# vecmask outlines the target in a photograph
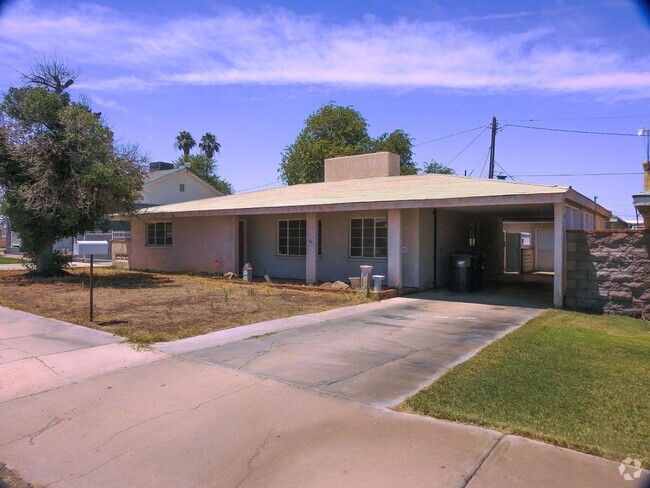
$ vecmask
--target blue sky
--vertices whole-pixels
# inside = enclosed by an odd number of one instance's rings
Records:
[[[516,180],[572,186],[628,220],[636,218],[630,195],[642,189],[641,162],[646,159],[644,138],[636,136],[639,126],[650,127],[650,19],[640,3],[625,0],[557,1],[354,1],[198,1],[171,2],[119,0],[110,2],[46,1],[0,1],[0,91],[20,83],[18,71],[25,71],[36,58],[56,53],[82,72],[73,92],[87,95],[122,140],[137,143],[152,160],[176,160],[173,141],[179,130],[189,130],[197,140],[207,131],[215,133],[223,148],[218,158],[219,174],[231,182],[237,191],[279,185],[277,171],[283,148],[293,142],[308,115],[329,101],[357,108],[369,122],[372,136],[402,128],[414,138],[416,161],[449,164],[460,174],[486,175],[485,163],[490,141],[488,126],[494,114],[501,128],[496,141],[496,162]],[[540,130],[515,126],[627,134],[618,136]],[[588,176],[594,173],[636,173],[629,175]],[[475,130],[433,142],[428,141],[471,129]],[[585,176],[536,176],[569,174]]]

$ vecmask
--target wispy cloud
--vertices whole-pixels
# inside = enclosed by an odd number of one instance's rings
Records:
[[[54,52],[81,65],[86,79],[81,84],[89,91],[145,90],[174,85],[226,85],[230,84],[301,85],[332,85],[352,88],[383,87],[402,89],[431,88],[484,92],[529,91],[581,93],[647,99],[650,95],[650,61],[648,57],[632,59],[603,42],[584,44],[560,42],[550,28],[537,28],[495,36],[471,29],[466,22],[421,22],[405,19],[388,24],[369,17],[360,22],[351,21],[343,25],[330,24],[315,16],[300,16],[284,10],[270,9],[255,14],[232,10],[216,15],[167,19],[128,16],[107,8],[90,5],[68,10],[39,8],[30,3],[19,3],[6,10],[0,21],[0,67],[22,69],[36,56]],[[522,12],[514,15],[529,17],[530,13]]]

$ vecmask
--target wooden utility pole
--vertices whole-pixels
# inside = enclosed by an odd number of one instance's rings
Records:
[[[494,179],[495,155],[495,143],[497,127],[497,121],[494,115],[492,119],[491,134],[490,160],[489,167],[489,179]]]

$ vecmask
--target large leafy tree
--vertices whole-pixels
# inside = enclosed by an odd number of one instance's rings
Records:
[[[289,185],[324,181],[324,160],[332,157],[362,154],[377,151],[391,151],[401,156],[401,174],[417,174],[417,168],[412,160],[412,141],[409,135],[400,129],[388,134],[383,134],[376,139],[371,138],[368,133],[368,123],[358,111],[351,107],[338,106],[330,102],[320,108],[306,119],[305,126],[292,144],[286,147],[282,154],[282,160],[278,171],[283,182]]]
[[[174,147],[179,150],[183,151],[185,157],[189,156],[191,150],[196,146],[196,142],[190,132],[185,131],[181,131],[175,138]]]
[[[57,240],[108,227],[107,214],[133,212],[144,180],[143,160],[135,146],[122,146],[115,143],[112,131],[108,128],[98,113],[93,113],[87,100],[73,101],[65,90],[74,83],[75,74],[62,62],[54,58],[36,65],[29,75],[24,75],[25,85],[7,89],[0,106],[0,183],[2,212],[10,218],[13,228],[20,234],[23,247],[35,256],[36,267],[35,272],[42,275],[49,275],[60,272],[61,261],[54,258],[53,245]]]
[[[431,162],[424,165],[422,172],[426,174],[433,174],[431,173],[439,174],[456,175],[455,170],[445,165],[432,160]]]

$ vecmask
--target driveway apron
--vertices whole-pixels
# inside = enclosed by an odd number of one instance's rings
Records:
[[[488,344],[524,323],[539,313],[541,309],[433,300],[437,295],[430,293],[420,294],[394,299],[382,307],[360,307],[355,314],[344,313],[340,317],[331,312],[320,321],[311,320],[303,326],[261,334],[210,347],[195,342],[194,350],[183,352],[184,356],[277,380],[307,389],[320,391],[360,402],[382,406],[394,405],[419,389],[456,364],[466,359]]]

